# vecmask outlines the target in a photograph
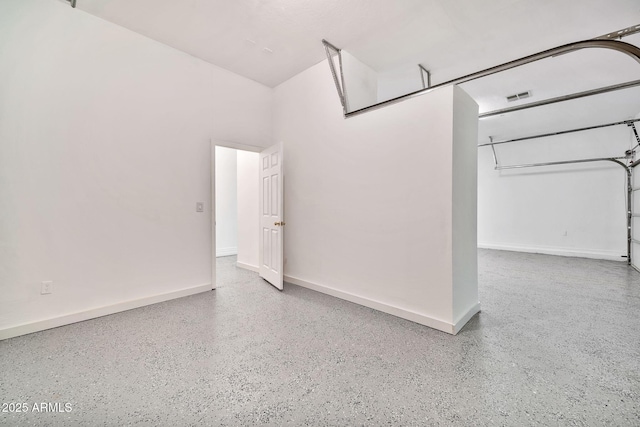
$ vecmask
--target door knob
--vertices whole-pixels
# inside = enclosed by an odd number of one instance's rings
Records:
[[[274,225],[277,226],[284,226],[285,224],[285,222],[275,222]]]

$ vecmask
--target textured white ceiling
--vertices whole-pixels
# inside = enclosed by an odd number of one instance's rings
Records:
[[[422,63],[433,71],[435,81],[441,81],[567,42],[589,38],[640,23],[640,0],[319,0],[78,0],[78,8],[181,50],[226,69],[273,87],[324,59],[324,53],[320,40],[325,38],[379,71],[408,64]]]
[[[588,39],[640,23],[640,0],[192,0],[78,0],[78,8],[271,87],[276,86],[325,58],[321,41],[324,37],[379,72],[412,67],[422,64],[431,71],[434,84],[569,42]],[[539,62],[464,84],[463,88],[479,103],[482,112],[632,80],[640,79],[640,64],[616,52],[589,49]],[[640,89],[636,88],[535,109],[480,121],[480,142],[487,141],[490,134],[497,139],[621,120],[636,116],[640,110]],[[531,89],[533,97],[513,104],[506,102],[505,96]],[[640,34],[623,39],[640,46]]]
[[[191,54],[204,60],[269,86],[273,87],[324,59],[324,51],[320,40],[326,38],[342,44],[365,40],[372,34],[386,29],[389,24],[396,24],[417,13],[424,13],[426,2],[420,0],[170,0],[79,0],[76,5],[80,9]]]

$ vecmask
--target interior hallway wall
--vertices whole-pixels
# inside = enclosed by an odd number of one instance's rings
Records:
[[[238,224],[238,249],[237,262],[239,266],[257,271],[259,267],[259,235],[260,231],[259,218],[259,153],[237,150],[237,186]]]
[[[347,111],[354,111],[377,103],[378,83],[378,79],[376,71],[362,62],[345,50],[341,50],[342,62],[342,69],[344,77],[345,95],[347,107]]]
[[[0,219],[0,338],[58,325],[211,288],[211,235],[210,138],[234,141],[256,146],[268,146],[271,142],[271,89],[73,8],[64,2],[45,0],[5,0],[0,3]],[[41,281],[54,281],[52,295],[41,295]],[[205,213],[196,213],[195,202],[205,201]]]
[[[216,186],[215,190],[216,206],[216,257],[224,256],[235,255],[238,253],[238,209],[237,150],[224,147],[216,146],[215,149]]]
[[[398,315],[454,334],[478,308],[476,258],[476,181],[477,105],[459,88],[449,87],[348,119],[344,117],[326,60],[275,88],[274,140],[284,142],[285,214],[285,280]],[[454,229],[465,231],[454,236]]]
[[[378,101],[381,102],[414,92],[423,89],[421,76],[421,72],[417,64],[411,64],[413,65],[400,67],[382,72],[378,72]]]

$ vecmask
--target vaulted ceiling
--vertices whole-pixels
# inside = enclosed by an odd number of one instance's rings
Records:
[[[324,59],[323,38],[346,50],[374,69],[381,72],[400,67],[423,65],[431,70],[433,82],[437,83],[569,42],[592,38],[640,23],[640,0],[289,0],[76,0],[78,8],[178,49],[216,65],[269,86],[274,87]],[[618,53],[589,49],[540,62],[462,85],[479,102],[481,111],[507,107],[505,96],[528,90],[534,94],[527,102],[627,81],[640,79],[640,64]],[[582,125],[578,109],[602,110],[602,121],[632,117],[640,112],[640,88],[635,88],[546,108],[546,124],[558,116],[552,111],[576,107],[576,112],[557,126]],[[481,136],[523,132],[517,119],[506,121],[487,119],[481,128]],[[623,40],[640,45],[640,35],[634,35]]]

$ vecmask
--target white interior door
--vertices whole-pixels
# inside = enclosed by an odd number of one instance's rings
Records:
[[[259,275],[278,289],[283,290],[283,181],[282,177],[283,165],[283,153],[282,144],[280,143],[265,150],[260,153],[260,178],[261,182],[260,193],[260,222],[261,226],[259,260],[260,264],[259,269]]]

